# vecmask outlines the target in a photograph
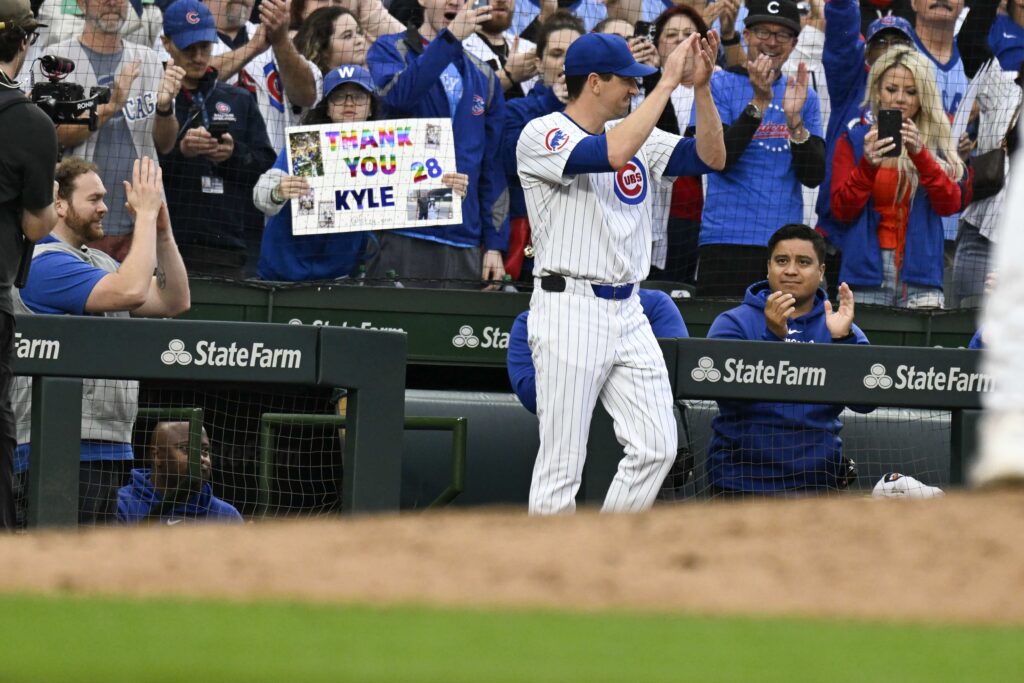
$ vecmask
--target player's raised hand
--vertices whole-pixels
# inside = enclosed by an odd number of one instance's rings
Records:
[[[472,2],[467,2],[451,21],[448,26],[448,30],[460,41],[464,40],[477,31],[481,24],[489,20],[491,16],[491,7],[488,5],[478,8],[474,8]]]
[[[784,340],[788,337],[788,320],[795,316],[795,309],[796,299],[792,294],[781,291],[775,291],[767,297],[764,309],[765,320],[769,331],[776,336]]]
[[[666,59],[662,72],[662,82],[674,89],[678,84],[692,83],[695,60],[700,48],[698,43],[700,36],[694,33],[678,44]]]
[[[824,303],[826,324],[833,339],[840,339],[846,337],[850,334],[854,318],[854,310],[855,306],[853,293],[847,283],[843,282],[838,289],[839,301],[839,306],[837,310],[833,311],[830,301],[826,299]]]

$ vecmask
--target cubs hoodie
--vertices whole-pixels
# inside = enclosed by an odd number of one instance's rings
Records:
[[[766,402],[719,400],[719,416],[712,421],[713,435],[709,445],[707,462],[711,484],[721,489],[741,492],[776,493],[835,488],[842,469],[842,441],[839,434],[843,424],[839,416],[845,406],[832,404]],[[825,292],[818,289],[811,312],[788,321],[789,334],[784,341],[768,330],[764,314],[765,301],[771,292],[767,281],[761,281],[748,287],[743,304],[720,314],[709,329],[708,338],[781,342],[869,344],[868,339],[857,325],[852,325],[849,339],[834,343],[825,321]],[[870,412],[874,407],[849,406],[858,412]]]

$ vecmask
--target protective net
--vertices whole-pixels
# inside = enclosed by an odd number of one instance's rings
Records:
[[[893,473],[911,477],[927,486],[946,488],[950,482],[951,431],[949,411],[880,407],[866,414],[847,409],[840,413],[841,428],[826,434],[823,430],[789,429],[774,424],[769,431],[772,446],[762,447],[752,434],[761,430],[749,429],[746,438],[722,443],[717,440],[713,421],[720,415],[718,403],[710,401],[689,401],[680,424],[680,454],[664,483],[659,498],[665,501],[751,499],[767,495],[871,495],[884,476]]]

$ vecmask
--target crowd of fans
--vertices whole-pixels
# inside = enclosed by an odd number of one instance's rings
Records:
[[[725,128],[728,156],[725,170],[657,184],[651,279],[685,283],[702,296],[741,297],[748,283],[762,275],[767,239],[781,224],[802,223],[816,227],[827,240],[827,280],[834,287],[847,280],[864,302],[909,307],[978,306],[989,271],[988,258],[1003,197],[1007,150],[1013,152],[1021,90],[1015,76],[1024,55],[1024,10],[1017,0],[922,0],[747,0],[493,0],[488,4],[439,0],[183,0],[132,5],[128,0],[44,0],[36,10],[41,26],[20,76],[40,79],[34,57],[52,53],[75,61],[74,81],[111,88],[111,101],[99,107],[99,127],[58,126],[63,153],[96,163],[109,196],[99,248],[120,261],[130,250],[133,221],[124,208],[122,182],[143,155],[159,160],[180,251],[191,274],[288,281],[398,277],[410,286],[495,288],[504,275],[532,285],[530,230],[516,168],[515,143],[527,121],[564,108],[566,100],[562,63],[567,46],[586,31],[622,35],[638,61],[656,68],[685,36],[717,30],[722,42],[711,88]],[[444,181],[462,197],[462,224],[352,234],[292,236],[289,205],[310,191],[304,181],[285,172],[287,126],[413,117],[450,117],[455,135],[455,169]],[[679,85],[658,125],[664,131],[694,135],[692,89]],[[902,149],[884,145],[876,130],[879,110],[903,111]],[[640,83],[633,109],[660,80],[657,72]]]
[[[1024,56],[1024,0],[960,0],[714,0],[492,0],[487,4],[457,0],[158,0],[153,4],[124,0],[42,0],[22,70],[23,87],[40,78],[37,56],[54,55],[75,61],[74,82],[110,88],[110,101],[98,106],[96,128],[60,124],[56,136],[65,159],[58,168],[54,204],[59,227],[39,245],[28,284],[14,302],[19,313],[173,316],[189,308],[188,275],[292,281],[401,278],[408,286],[499,289],[504,278],[532,285],[532,237],[514,150],[529,121],[563,110],[570,97],[562,67],[570,45],[588,32],[620,35],[637,61],[657,69],[687,36],[717,31],[721,47],[709,88],[723,126],[726,155],[722,170],[661,181],[651,186],[655,214],[650,279],[688,284],[699,295],[748,299],[712,336],[758,339],[741,325],[744,315],[769,319],[778,303],[768,293],[779,226],[813,226],[814,236],[793,232],[812,271],[801,311],[820,336],[851,343],[867,343],[849,318],[840,332],[824,326],[822,284],[862,303],[911,308],[978,306],[992,277],[989,255],[997,233],[1022,94],[1019,69]],[[439,180],[462,200],[460,224],[316,235],[293,235],[291,204],[309,197],[309,183],[289,169],[287,128],[293,126],[404,118],[450,118],[454,134],[454,169]],[[95,380],[94,403],[114,410],[84,414],[80,499],[100,501],[100,507],[79,510],[83,523],[144,515],[180,477],[181,427],[165,428],[152,472],[135,469],[131,485],[117,494],[128,474],[138,385]],[[698,136],[693,87],[678,85],[657,126],[668,133]],[[21,378],[15,387],[19,431],[27,430],[31,387]],[[219,506],[198,483],[169,504]],[[637,82],[630,108],[636,109],[662,78],[658,71]],[[27,484],[27,438],[19,438],[16,486],[22,494]],[[740,486],[725,474],[715,484],[726,493]],[[843,477],[843,460],[831,457],[832,479]]]

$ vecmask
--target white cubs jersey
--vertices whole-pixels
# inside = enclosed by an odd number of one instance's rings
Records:
[[[572,151],[589,133],[561,112],[532,120],[524,129],[517,144],[518,172],[524,191],[535,251],[534,275],[541,276],[554,273],[603,283],[620,284],[637,282],[646,278],[650,268],[653,215],[654,211],[653,184],[661,182],[664,171],[680,137],[655,129],[634,157],[620,171],[567,176],[562,173]],[[609,122],[607,132],[618,122]]]
[[[283,148],[285,141],[285,127],[298,125],[304,110],[289,101],[276,64],[273,48],[269,48],[249,61],[235,76],[226,81],[230,84],[245,88],[255,93],[261,114],[264,119],[271,144],[278,153]],[[322,74],[312,62],[303,57],[316,82],[317,102],[321,99],[323,84]],[[221,40],[214,44],[213,52],[214,56],[233,51],[230,46]],[[245,29],[251,38],[257,28],[255,24],[248,23]]]

